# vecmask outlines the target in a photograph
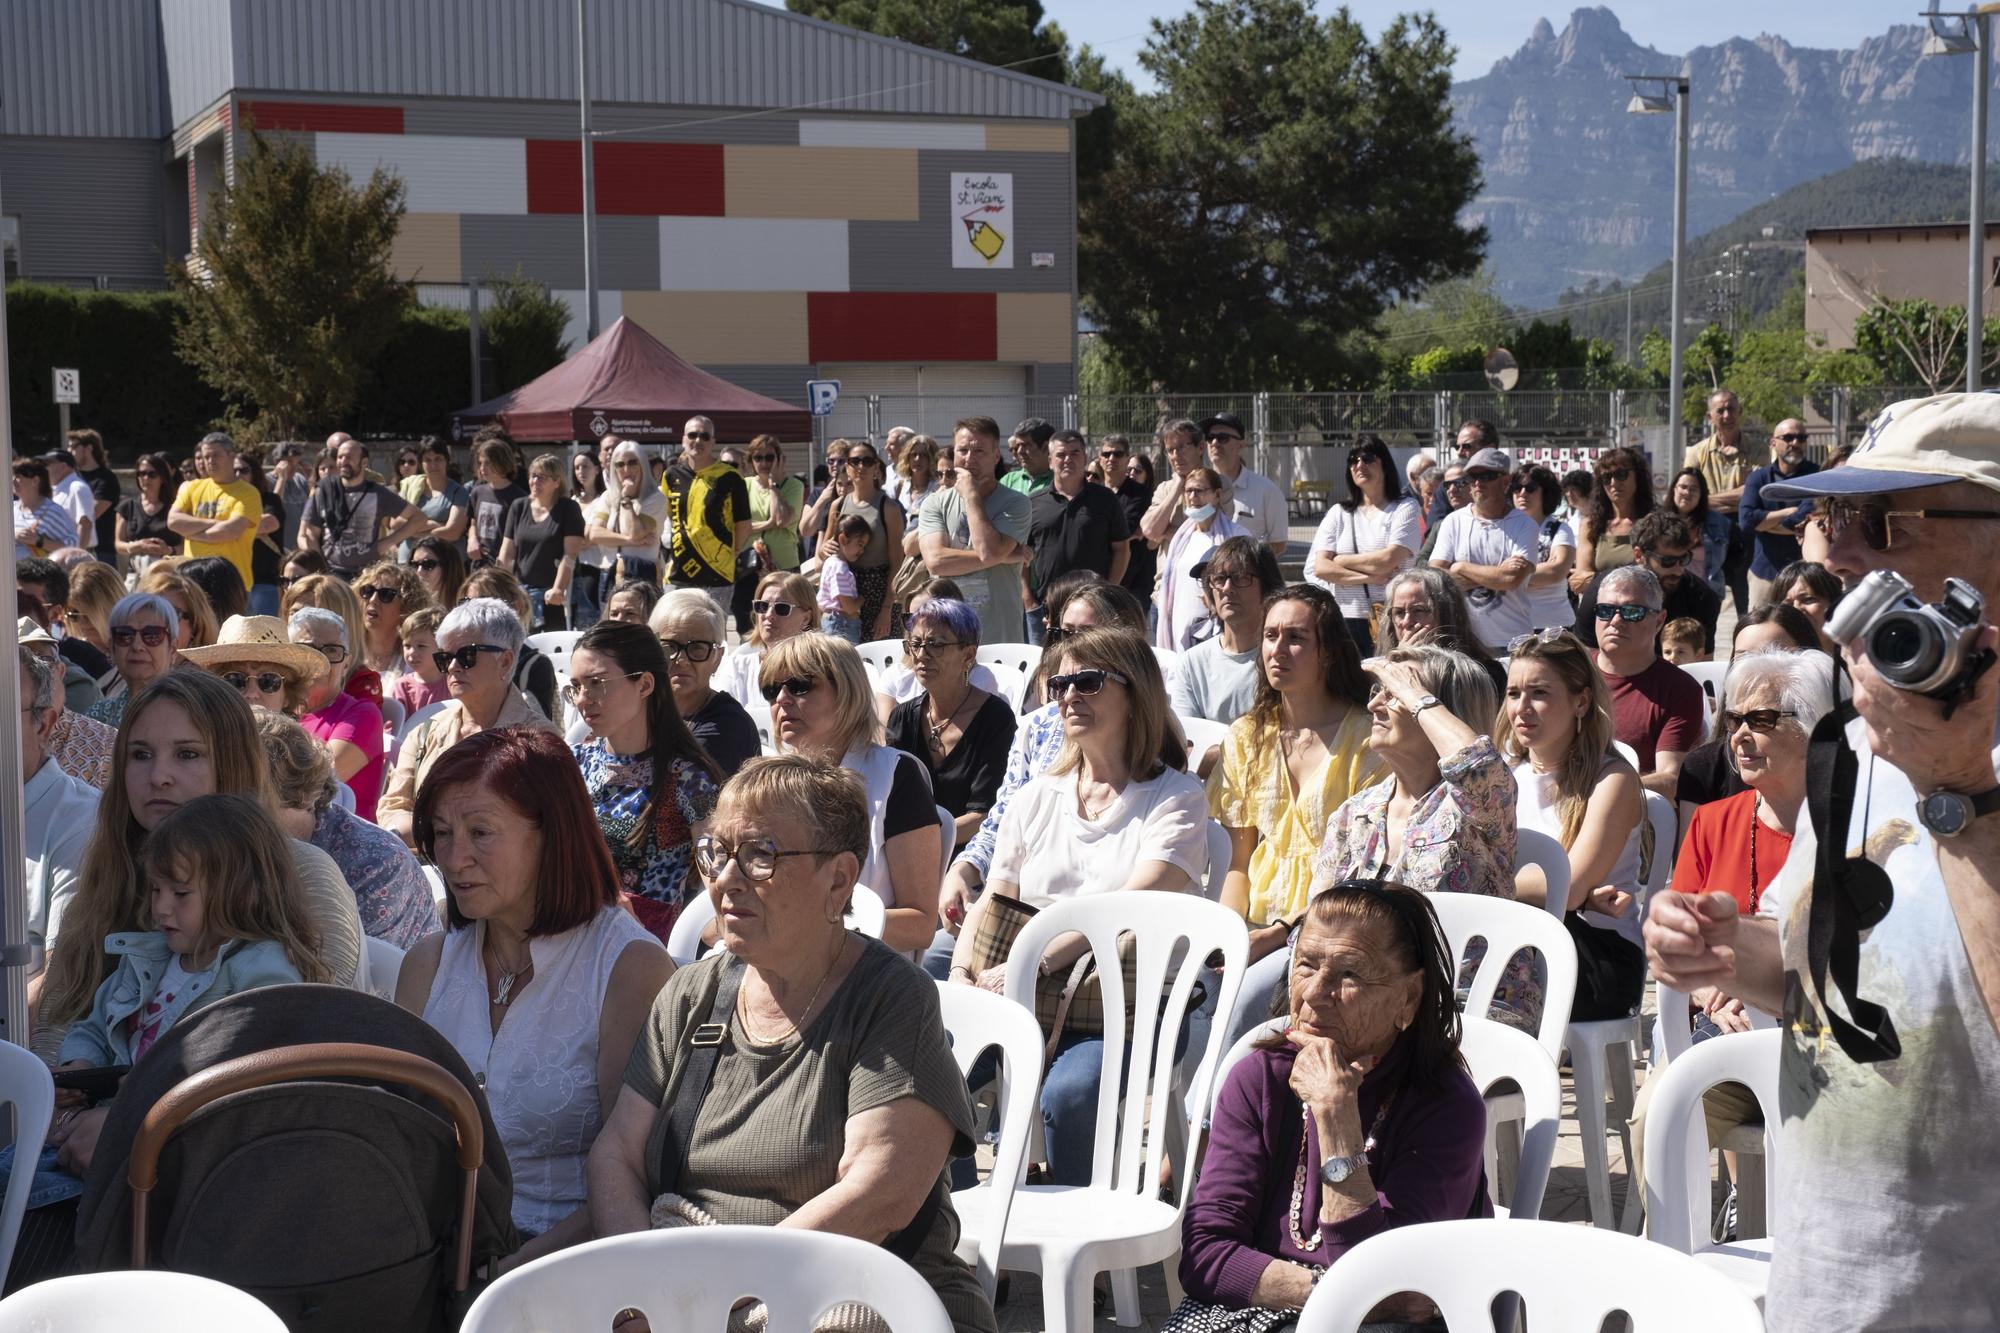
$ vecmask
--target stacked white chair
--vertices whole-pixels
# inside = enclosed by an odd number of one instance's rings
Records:
[[[902,639],[891,638],[870,641],[858,645],[857,650],[865,666],[878,673],[887,672],[900,661],[904,650]]]
[[[1611,1232],[1542,1221],[1471,1219],[1398,1227],[1377,1234],[1343,1255],[1318,1283],[1300,1315],[1296,1333],[1355,1333],[1378,1301],[1413,1289],[1435,1302],[1453,1333],[1493,1329],[1495,1299],[1512,1292],[1523,1298],[1533,1333],[1598,1333],[1610,1313],[1624,1311],[1634,1333],[1763,1333],[1763,1317],[1754,1303],[1726,1279],[1664,1246]]]
[[[0,1301],[0,1329],[39,1333],[119,1333],[141,1326],[149,1333],[285,1333],[286,1325],[270,1308],[251,1295],[212,1279],[164,1270],[107,1271],[56,1278],[31,1285]]]
[[[976,653],[976,661],[991,670],[999,686],[1001,695],[1017,713],[1021,712],[1027,686],[1039,662],[1042,650],[1039,646],[1021,643],[981,644]]]
[[[34,1162],[46,1137],[53,1114],[54,1092],[51,1072],[39,1057],[19,1045],[0,1040],[0,1105],[11,1110],[16,1161]],[[33,1184],[33,1171],[11,1171],[4,1196],[0,1196],[0,1274],[8,1271]]]
[[[770,1330],[810,1330],[833,1305],[858,1301],[879,1313],[895,1333],[951,1333],[952,1325],[937,1297],[922,1277],[882,1246],[830,1232],[750,1226],[715,1226],[646,1231],[587,1242],[532,1261],[494,1281],[472,1306],[461,1326],[462,1333],[540,1333],[555,1329],[610,1329],[617,1314],[630,1307],[643,1312],[654,1330],[723,1328],[733,1306],[743,1297],[757,1297],[766,1305]]]
[[[548,657],[555,671],[557,686],[557,710],[564,715],[550,719],[561,726],[574,717],[573,711],[561,694],[562,688],[570,681],[569,658],[583,631],[563,630],[559,631],[547,631],[527,636],[525,644]]]
[[[363,943],[368,955],[368,990],[378,998],[394,1002],[396,988],[406,951],[386,939],[366,936]]]
[[[1028,1150],[1039,1115],[1038,1096],[1043,1067],[1044,1039],[1033,1014],[1018,1003],[971,985],[940,982],[938,988],[943,1022],[962,1075],[968,1075],[975,1061],[988,1047],[997,1047],[1001,1057],[994,1119],[998,1135],[992,1172],[985,1183],[954,1193],[954,1210],[962,1220],[959,1255],[973,1265],[990,1300],[994,1292],[1006,1228],[1015,1192],[1025,1173]]]
[[[1188,743],[1188,767],[1191,772],[1197,768],[1211,748],[1219,748],[1225,745],[1229,734],[1229,724],[1183,714],[1175,714]]]

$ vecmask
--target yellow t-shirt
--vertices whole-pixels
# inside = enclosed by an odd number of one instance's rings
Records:
[[[221,544],[186,539],[185,550],[189,557],[219,556],[228,559],[237,568],[247,590],[253,582],[251,558],[257,527],[263,516],[262,497],[248,480],[235,480],[223,485],[210,478],[199,478],[181,485],[172,510],[208,520],[248,517],[248,524],[237,538]]]
[[[1226,829],[1257,829],[1261,835],[1248,867],[1250,887],[1246,920],[1253,927],[1296,918],[1307,908],[1315,858],[1334,814],[1349,797],[1387,776],[1387,766],[1368,746],[1371,722],[1365,709],[1354,705],[1333,736],[1328,759],[1315,784],[1295,794],[1275,725],[1261,725],[1253,713],[1232,724],[1221,760],[1209,779],[1210,812]]]

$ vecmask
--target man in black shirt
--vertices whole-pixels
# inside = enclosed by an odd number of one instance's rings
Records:
[[[671,546],[668,580],[671,587],[694,587],[708,594],[725,616],[729,616],[738,555],[749,546],[752,534],[748,486],[740,472],[715,458],[715,426],[708,417],[695,415],[685,423],[681,457],[669,466],[661,487],[667,499]]]
[[[299,531],[304,548],[323,552],[333,573],[350,582],[371,564],[393,552],[398,542],[424,534],[434,526],[417,507],[386,486],[369,478],[367,449],[358,441],[346,437],[336,451],[336,472],[322,481],[308,504]]]
[[[105,465],[103,445],[99,431],[87,428],[70,431],[67,438],[69,451],[74,458],[76,475],[89,487],[94,499],[93,528],[94,539],[93,550],[99,560],[113,565],[117,563],[114,508],[122,495],[122,487],[114,471]]]
[[[1720,597],[1703,579],[1686,576],[1696,535],[1684,517],[1664,509],[1656,509],[1634,524],[1631,536],[1636,563],[1654,573],[1663,589],[1665,621],[1685,617],[1693,618],[1702,624],[1704,651],[1713,654],[1721,604]],[[1587,645],[1597,645],[1595,612],[1601,573],[1589,586],[1580,599],[1573,633]]]
[[[1049,452],[1054,474],[1050,488],[1031,497],[1029,543],[1035,558],[1023,571],[1026,608],[1031,629],[1045,617],[1040,594],[1052,580],[1072,570],[1087,569],[1115,583],[1123,579],[1131,556],[1130,531],[1125,505],[1108,488],[1090,482],[1086,474],[1087,443],[1080,432],[1066,429],[1053,435]]]
[[[1105,475],[1105,483],[1119,499],[1127,520],[1129,558],[1121,584],[1147,604],[1151,601],[1157,574],[1157,550],[1141,533],[1141,521],[1152,500],[1152,488],[1136,479],[1132,451],[1127,436],[1114,434],[1100,437],[1097,453]]]

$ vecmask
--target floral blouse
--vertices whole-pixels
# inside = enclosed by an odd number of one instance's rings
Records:
[[[1058,704],[1050,703],[1019,719],[996,800],[975,834],[953,861],[968,861],[984,876],[988,873],[997,844],[998,830],[1011,799],[1030,782],[1044,774],[1057,758],[1064,738],[1064,729]]]
[[[666,787],[672,799],[659,799],[653,811],[652,829],[639,848],[632,846],[631,833],[646,812],[654,784],[651,755],[622,759],[600,741],[592,740],[572,746],[632,913],[657,938],[664,943],[685,900],[694,827],[713,814],[720,788],[700,765],[686,758],[674,760]]]
[[[310,842],[333,859],[354,895],[364,934],[383,939],[406,951],[425,936],[442,928],[434,897],[419,862],[397,836],[344,809],[330,805],[318,814]]]
[[[1514,890],[1517,794],[1514,775],[1489,738],[1482,736],[1440,766],[1440,781],[1412,808],[1399,856],[1391,863],[1387,857],[1387,810],[1396,784],[1392,777],[1355,794],[1336,812],[1313,868],[1314,892],[1345,878],[1384,878],[1424,892],[1461,892],[1512,898]],[[1525,954],[1513,958],[1495,994],[1495,1017],[1533,1031],[1541,1013],[1545,970]],[[1458,981],[1464,991],[1485,950],[1483,939],[1472,943]]]

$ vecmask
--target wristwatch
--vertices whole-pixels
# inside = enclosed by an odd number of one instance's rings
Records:
[[[1367,1154],[1363,1152],[1347,1156],[1335,1156],[1326,1158],[1320,1163],[1319,1176],[1324,1184],[1338,1186],[1357,1172],[1367,1166]]]
[[[1410,708],[1411,715],[1415,716],[1432,707],[1441,705],[1441,700],[1429,693],[1425,693],[1416,700],[1414,706]]]
[[[1975,795],[1941,790],[1923,797],[1918,806],[1920,820],[1933,837],[1954,838],[1963,834],[1978,817],[2000,811],[2000,785]]]

